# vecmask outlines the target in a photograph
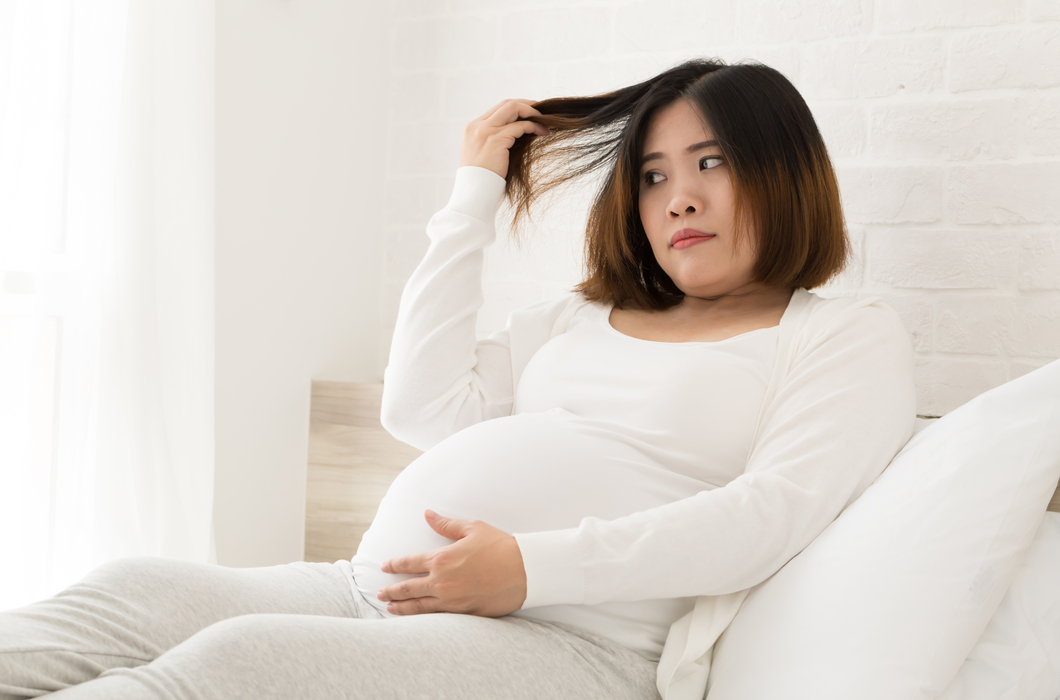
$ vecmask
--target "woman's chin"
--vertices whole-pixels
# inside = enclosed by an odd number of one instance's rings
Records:
[[[730,285],[726,285],[709,282],[700,282],[696,283],[677,283],[678,288],[684,292],[686,298],[701,299],[715,299],[728,293],[734,288]]]

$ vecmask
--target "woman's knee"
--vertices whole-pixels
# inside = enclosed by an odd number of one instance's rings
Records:
[[[117,558],[106,562],[91,570],[81,581],[74,585],[106,590],[142,589],[153,590],[166,587],[194,573],[195,569],[206,565],[162,557],[136,556]]]
[[[293,673],[309,672],[327,675],[338,668],[344,668],[355,677],[361,670],[391,663],[400,658],[414,663],[427,641],[388,620],[353,620],[320,615],[268,614],[243,615],[220,621],[200,631],[159,658],[155,664],[171,663],[199,669],[216,669],[229,675],[241,668],[260,675],[263,668],[280,677]]]
[[[200,631],[186,642],[206,649],[219,651],[225,647],[238,646],[240,641],[254,640],[269,641],[274,637],[282,639],[293,625],[289,618],[297,618],[302,616],[266,613],[241,615],[219,621]]]
[[[134,556],[113,559],[105,562],[90,570],[80,582],[85,583],[95,583],[101,581],[119,581],[134,580],[157,576],[163,570],[167,570],[172,568],[169,564],[170,560],[160,557]]]
[[[271,656],[288,659],[291,647],[296,648],[308,640],[324,641],[311,628],[327,621],[327,617],[267,613],[242,615],[219,621],[201,630],[167,653],[187,657],[197,657],[201,662],[230,668],[238,665],[249,656],[253,656],[257,664],[264,662]]]
[[[289,697],[298,689],[312,687],[316,695],[341,694],[344,688],[342,677],[335,677],[334,660],[326,658],[333,645],[327,629],[328,621],[338,621],[322,616],[275,614],[249,614],[219,621],[200,631],[165,653],[149,665],[120,673],[150,686],[172,689],[171,697],[182,698],[188,693],[197,698],[224,698],[240,696]]]

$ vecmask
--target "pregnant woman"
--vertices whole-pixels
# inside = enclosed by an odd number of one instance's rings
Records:
[[[541,101],[505,100],[467,126],[450,202],[428,223],[429,249],[404,289],[384,384],[382,423],[395,436],[426,451],[394,481],[352,561],[240,569],[151,558],[122,559],[104,565],[56,597],[0,615],[0,700],[58,692],[60,698],[500,698],[703,699],[713,646],[750,590],[780,569],[870,485],[912,434],[915,412],[912,347],[895,312],[875,297],[826,299],[811,292],[841,271],[850,253],[835,176],[811,113],[791,83],[771,68],[695,59],[629,88],[602,95]],[[476,342],[485,247],[494,242],[496,209],[507,196],[518,222],[540,195],[570,178],[603,173],[586,230],[586,277],[569,295],[514,312],[503,330]]]

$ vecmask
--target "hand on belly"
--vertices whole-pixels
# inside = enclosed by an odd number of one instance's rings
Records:
[[[526,577],[520,550],[514,537],[482,521],[447,518],[427,510],[425,516],[427,522],[435,532],[456,542],[433,550],[392,558],[381,566],[383,573],[424,574],[381,588],[378,594],[379,601],[390,601],[387,611],[399,615],[439,612],[450,612],[492,617],[502,616],[518,610],[526,598]]]
[[[638,447],[642,444],[610,426],[557,410],[540,413],[520,414],[483,421],[446,438],[415,460],[394,480],[351,561],[356,587],[369,603],[388,615],[386,605],[377,598],[380,591],[395,592],[394,586],[426,572],[392,573],[381,570],[383,562],[446,551],[459,534],[443,535],[422,516],[429,507],[454,520],[485,523],[502,533],[529,533],[577,528],[586,517],[611,520],[690,496],[706,488],[704,483],[649,459]],[[520,578],[525,583],[521,554],[513,537],[507,541]],[[485,576],[500,575],[501,565],[486,557],[482,565]],[[414,596],[403,592],[397,600],[438,597],[421,591]],[[510,610],[519,609],[524,598],[501,607]],[[409,606],[420,612],[427,600]]]

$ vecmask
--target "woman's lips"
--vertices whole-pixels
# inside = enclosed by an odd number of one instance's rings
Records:
[[[681,249],[686,248],[700,242],[709,240],[717,236],[710,234],[706,234],[704,235],[698,235],[681,239],[676,242],[672,245],[672,248],[677,249]]]

